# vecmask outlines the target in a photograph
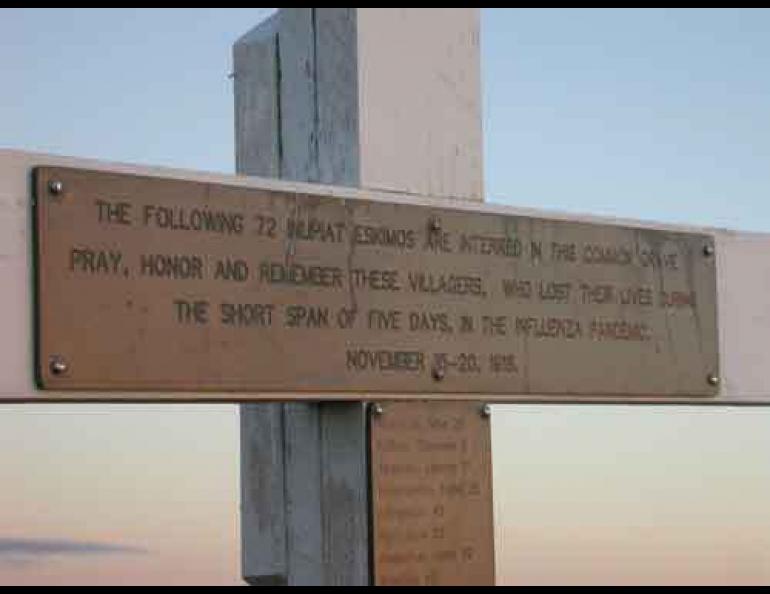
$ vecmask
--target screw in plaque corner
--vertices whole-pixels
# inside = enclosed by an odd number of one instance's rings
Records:
[[[64,183],[60,180],[51,180],[48,185],[48,189],[51,195],[56,196],[60,196],[64,191]]]
[[[61,376],[66,374],[69,370],[69,366],[67,362],[62,357],[58,356],[53,356],[50,360],[49,366],[51,373],[55,376]]]

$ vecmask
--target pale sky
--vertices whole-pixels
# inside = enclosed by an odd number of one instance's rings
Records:
[[[486,185],[489,201],[623,217],[770,231],[770,167],[770,12],[763,10],[546,10],[484,9],[482,27]],[[493,435],[498,582],[506,584],[768,584],[770,574],[770,410],[671,407],[501,406],[494,410]],[[238,417],[234,405],[0,406],[0,584],[190,583],[240,584],[238,505]],[[234,166],[230,45],[273,9],[246,9],[0,9],[0,147],[232,173]]]

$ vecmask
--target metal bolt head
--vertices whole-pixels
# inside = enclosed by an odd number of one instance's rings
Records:
[[[51,180],[48,185],[49,190],[52,195],[59,195],[63,193],[64,187],[63,183],[59,180]]]
[[[484,404],[481,408],[481,416],[486,419],[490,418],[492,413],[492,409],[491,405],[488,404]]]
[[[703,253],[705,257],[712,257],[715,253],[715,249],[713,245],[711,244],[706,244],[703,249]]]
[[[69,367],[66,361],[60,357],[57,356],[52,358],[50,362],[50,370],[53,375],[60,376],[66,374],[69,369]]]
[[[720,377],[718,375],[714,374],[709,374],[707,377],[707,382],[710,386],[714,387],[718,387],[720,385],[721,381]]]
[[[384,409],[382,405],[378,403],[374,403],[371,407],[372,414],[377,417],[382,416],[384,413]]]

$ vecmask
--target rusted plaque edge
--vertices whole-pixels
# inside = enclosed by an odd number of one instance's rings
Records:
[[[419,395],[425,398],[481,398],[499,401],[530,394],[547,396],[684,398],[717,396],[719,371],[714,240],[707,235],[474,212],[446,207],[358,200],[67,168],[43,167],[36,169],[35,233],[38,384],[45,390],[68,391],[237,393],[239,401],[270,394],[272,399],[324,399],[324,394],[376,398],[378,394]]]
[[[371,555],[374,584],[384,586],[495,586],[495,566],[490,422],[489,409],[475,402],[405,402],[370,405],[370,461],[372,513],[372,548]]]

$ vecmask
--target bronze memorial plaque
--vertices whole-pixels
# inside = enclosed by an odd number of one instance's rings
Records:
[[[377,405],[371,417],[371,469],[374,579],[377,585],[466,585],[495,586],[490,424],[488,415],[479,403],[469,402],[440,403],[430,402],[403,402]]]
[[[40,386],[67,398],[65,391],[100,392],[99,399],[120,398],[155,391],[191,399],[371,399],[385,393],[395,398],[444,398],[502,400],[527,395],[594,397],[710,397],[718,393],[711,376],[718,376],[716,278],[713,238],[705,235],[504,215],[431,200],[431,206],[338,197],[288,192],[63,168],[38,168],[36,174],[37,375]]]

